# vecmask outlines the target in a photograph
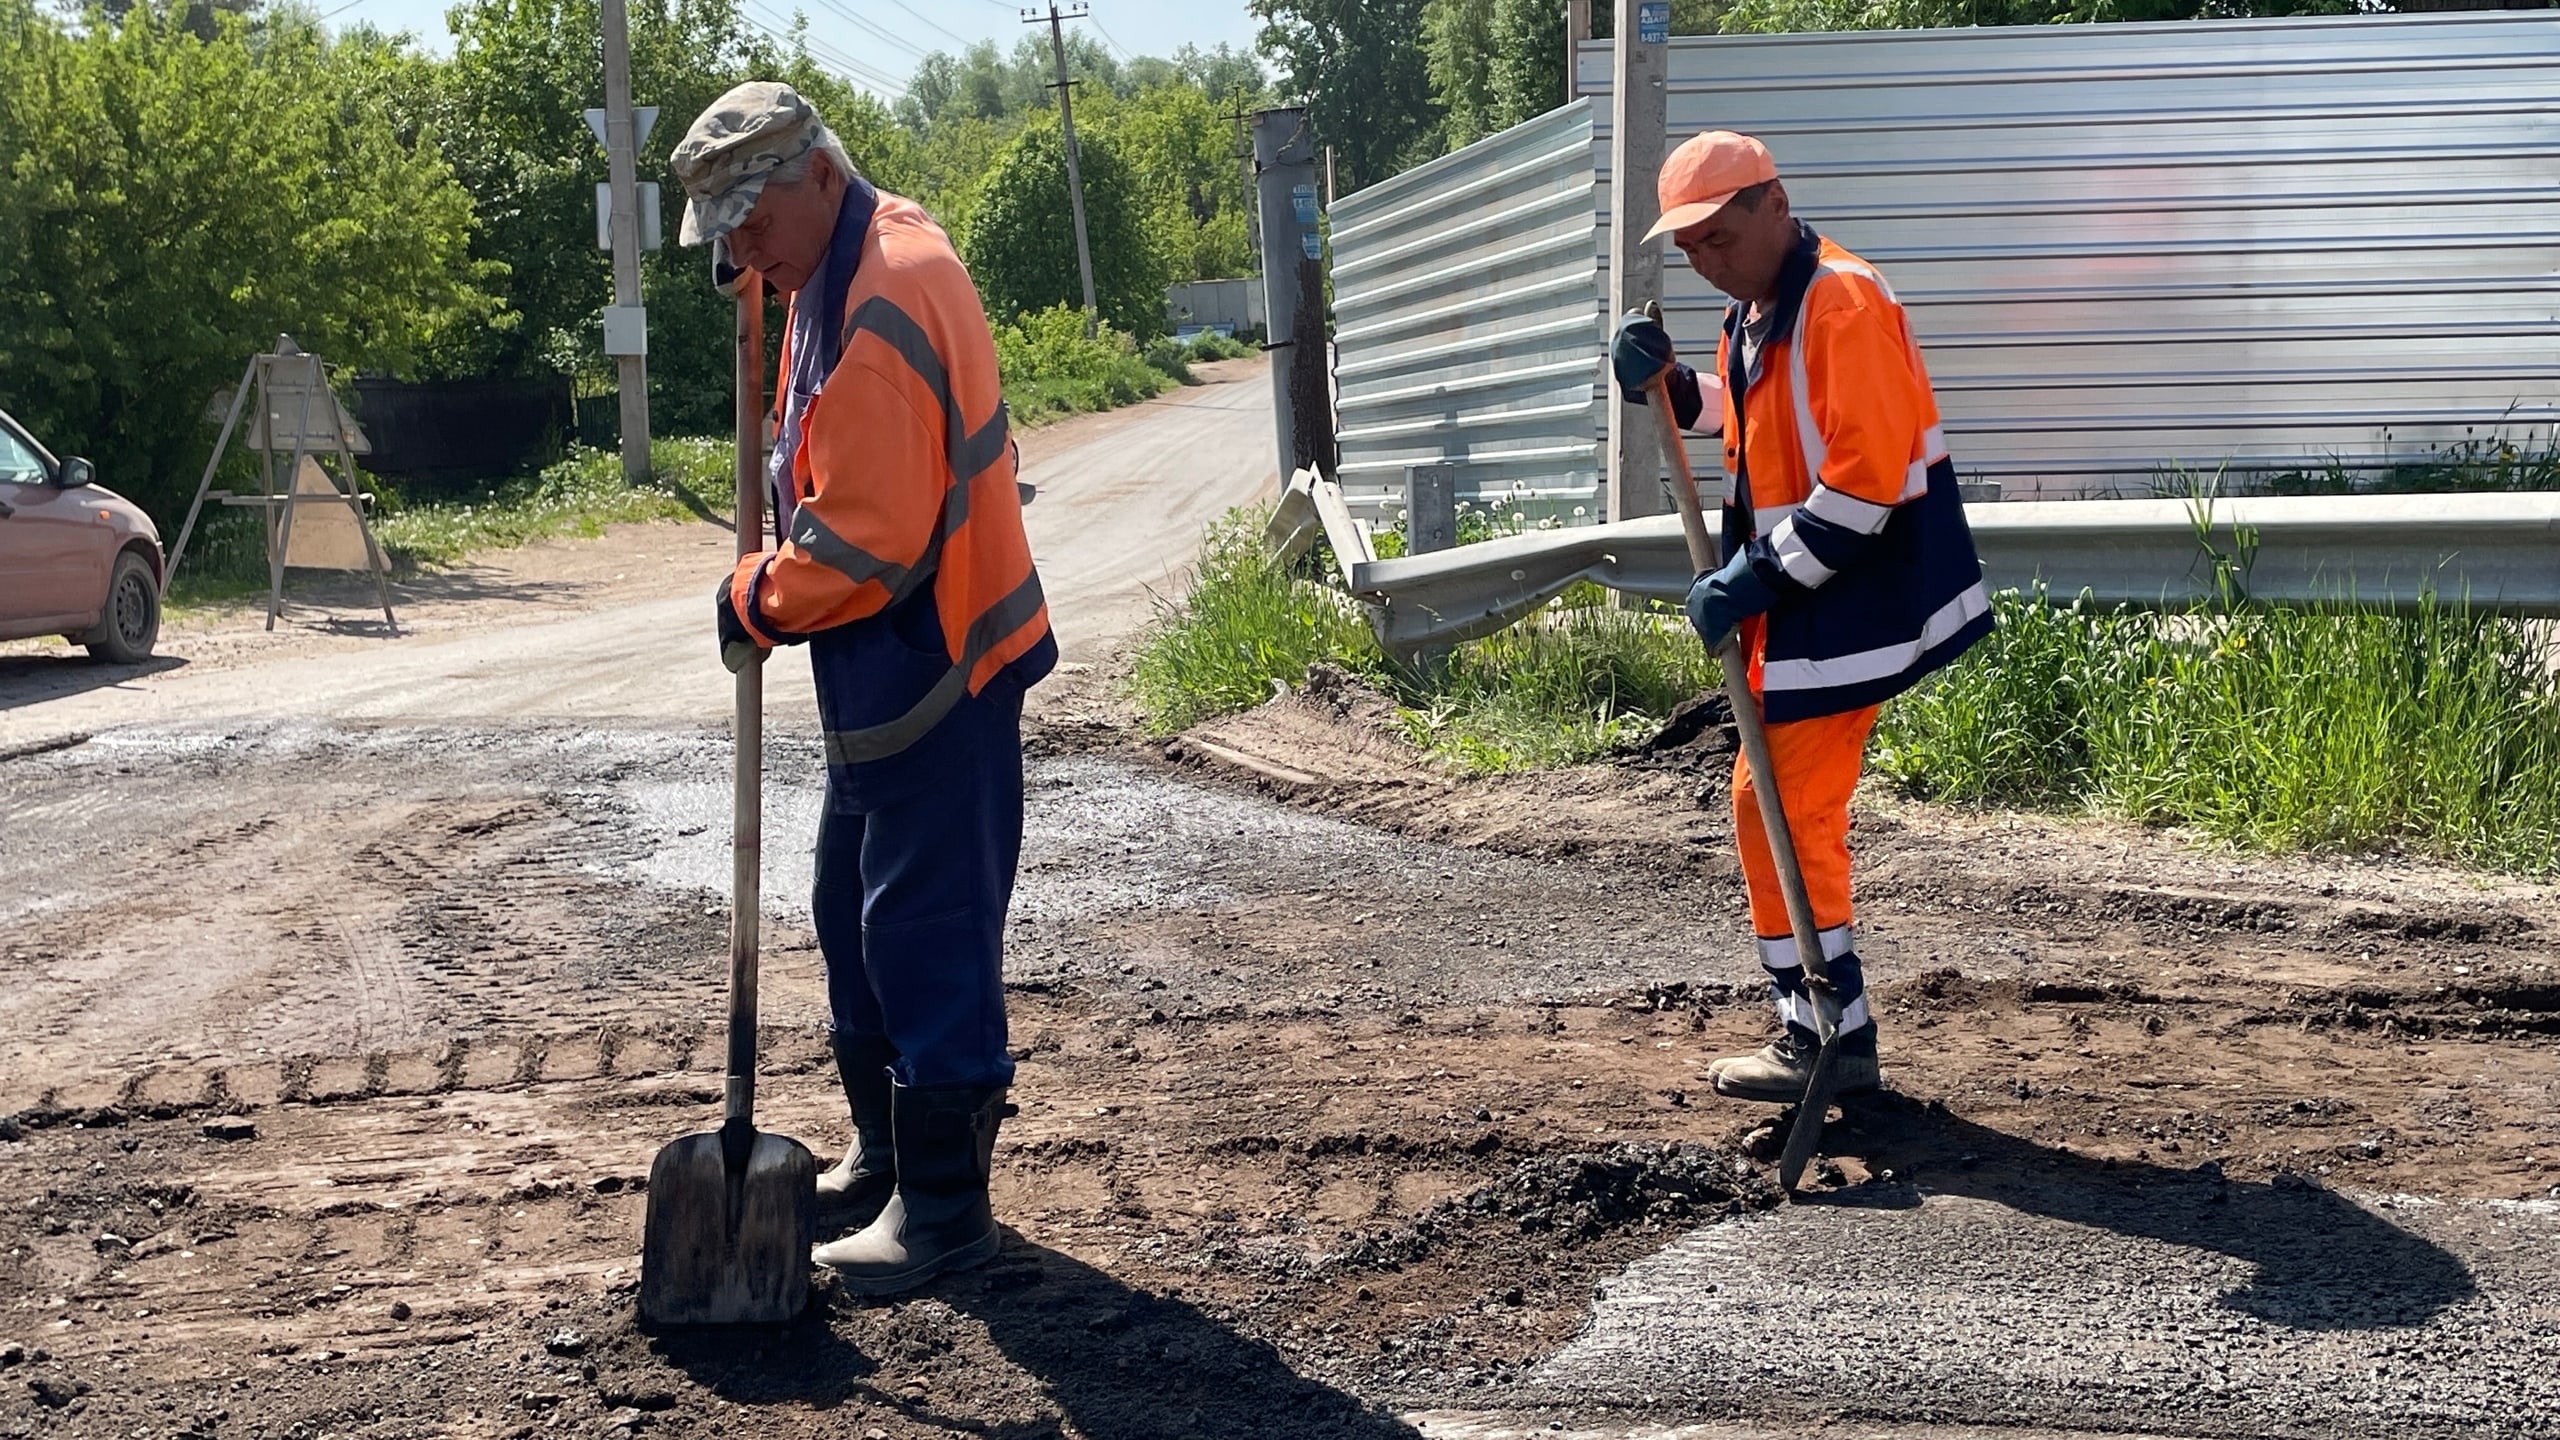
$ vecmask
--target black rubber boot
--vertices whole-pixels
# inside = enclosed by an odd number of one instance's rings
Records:
[[[897,1174],[896,1188],[880,1215],[863,1231],[815,1249],[813,1259],[836,1270],[845,1286],[858,1294],[883,1295],[905,1292],[938,1275],[982,1264],[996,1254],[1002,1241],[987,1197],[993,1149],[1000,1120],[1012,1112],[1001,1086],[914,1088],[893,1083],[891,1099]]]
[[[824,1235],[838,1235],[868,1226],[884,1209],[894,1189],[896,1176],[891,1116],[891,1080],[888,1068],[898,1053],[883,1036],[834,1036],[830,1041],[849,1106],[854,1133],[843,1160],[817,1177],[817,1224]]]

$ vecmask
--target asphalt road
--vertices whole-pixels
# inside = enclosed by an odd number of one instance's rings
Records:
[[[388,639],[351,635],[268,662],[145,668],[99,686],[97,667],[69,652],[0,658],[0,750],[134,722],[288,718],[355,722],[553,720],[628,722],[716,721],[731,705],[732,682],[712,657],[702,561],[696,560],[678,594],[586,604],[559,617]],[[1269,385],[1261,362],[1207,367],[1218,379],[1122,412],[1068,422],[1065,445],[1038,431],[1025,442],[1025,474],[1040,490],[1025,519],[1066,659],[1090,664],[1145,623],[1153,601],[1195,551],[1203,526],[1229,509],[1277,494]],[[815,725],[805,650],[779,651],[767,671],[767,713],[782,727]],[[164,648],[185,659],[186,641],[174,636]]]

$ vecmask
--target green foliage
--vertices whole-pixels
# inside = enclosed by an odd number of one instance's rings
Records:
[[[606,157],[581,114],[602,95],[600,24],[595,0],[468,0],[448,13],[454,40],[451,62],[428,69],[418,87],[393,97],[394,104],[435,125],[458,176],[477,204],[482,223],[474,253],[506,267],[505,298],[521,323],[475,333],[439,357],[436,373],[455,376],[571,372],[587,394],[611,388],[615,368],[601,351],[601,312],[612,296],[610,257],[592,244],[595,185],[607,179]],[[661,434],[725,430],[733,413],[732,304],[707,286],[704,252],[675,244],[684,197],[667,175],[666,158],[695,115],[727,88],[751,78],[782,78],[806,94],[867,178],[899,191],[920,177],[912,141],[881,104],[815,65],[797,34],[779,44],[753,27],[734,0],[641,0],[629,11],[634,93],[661,107],[661,118],[638,155],[641,178],[660,182],[665,247],[642,257],[642,294],[649,311],[652,428]]]
[[[1440,113],[1433,96],[1425,49],[1418,42],[1429,0],[1251,0],[1251,12],[1263,21],[1260,48],[1278,59],[1286,74],[1286,89],[1308,105],[1319,140],[1335,146],[1340,187],[1346,193],[1377,182],[1440,153]]]
[[[215,15],[211,41],[190,31],[184,13],[138,4],[116,23],[101,15],[74,28],[21,0],[0,0],[0,276],[0,392],[11,411],[59,449],[83,454],[173,530],[214,437],[200,414],[216,388],[237,382],[249,356],[285,332],[338,365],[405,373],[500,313],[487,289],[494,271],[471,256],[472,204],[440,157],[433,133],[398,128],[371,97],[398,63],[370,45],[330,43],[305,21],[279,20],[252,33],[236,16]]]
[[[1234,133],[1206,91],[1184,82],[1146,88],[1126,99],[1107,99],[1078,110],[1080,131],[1106,136],[1129,170],[1144,217],[1148,248],[1157,256],[1163,283],[1251,275],[1257,268],[1246,236],[1251,212],[1244,174],[1235,155]]]
[[[1058,304],[1080,304],[1081,288],[1063,139],[1057,126],[1034,122],[1017,136],[987,182],[961,239],[962,252],[991,316],[1023,315]],[[1152,337],[1165,329],[1164,282],[1156,253],[1148,246],[1141,197],[1116,147],[1106,136],[1079,136],[1080,165],[1097,303],[1104,322],[1134,335]]]
[[[1272,559],[1261,543],[1262,517],[1235,510],[1207,531],[1189,592],[1179,604],[1165,601],[1136,658],[1130,683],[1151,729],[1170,734],[1219,715],[1247,709],[1271,697],[1273,681],[1303,685],[1309,664],[1332,663],[1382,682],[1389,667],[1355,601]]]
[[[2090,808],[2143,822],[2191,824],[2220,839],[2264,849],[2409,847],[2451,858],[2543,875],[2560,869],[2560,681],[2545,662],[2556,639],[2550,624],[2503,619],[2432,600],[2413,613],[2242,607],[2170,615],[2051,605],[2010,592],[1997,599],[2001,628],[1957,665],[1888,707],[1878,729],[1878,769],[1912,794],[1964,802]]]
[[[1254,346],[1214,331],[1203,331],[1190,342],[1189,358],[1194,361],[1215,361],[1250,357],[1258,352]]]
[[[2387,6],[2360,0],[1735,0],[1728,6],[1717,0],[1724,33],[1764,33],[2109,22],[2162,22],[2195,19],[2367,13]]]
[[[1087,339],[1081,308],[1060,304],[1020,316],[1015,322],[995,327],[994,338],[1007,407],[1016,423],[1029,426],[1063,415],[1115,408],[1150,398],[1186,378],[1151,365],[1128,334],[1107,328]]]
[[[1414,671],[1393,666],[1380,649],[1358,604],[1321,577],[1334,573],[1321,548],[1291,567],[1275,563],[1260,543],[1263,517],[1239,511],[1210,528],[1187,595],[1163,605],[1138,654],[1131,683],[1149,727],[1166,734],[1269,699],[1275,684],[1300,685],[1310,664],[1329,663],[1363,676],[1395,698],[1406,732],[1426,750],[1458,768],[1490,772],[1588,761],[1650,733],[1676,704],[1714,683],[1714,666],[1685,626],[1675,620],[1581,603],[1562,603],[1501,634],[1454,648],[1446,662]]]

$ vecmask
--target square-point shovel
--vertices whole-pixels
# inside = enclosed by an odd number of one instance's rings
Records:
[[[1727,640],[1718,652],[1737,733],[1753,785],[1815,1015],[1819,1048],[1779,1162],[1780,1187],[1791,1197],[1818,1147],[1833,1098],[1841,1007],[1827,971],[1802,874],[1776,782],[1759,704],[1749,688],[1747,663],[1737,638]],[[1705,528],[1701,501],[1665,381],[1658,379],[1650,386],[1650,404],[1659,417],[1674,499],[1694,571],[1701,573],[1716,568],[1720,560]],[[1659,319],[1658,309],[1648,306],[1648,313]]]
[[[644,1320],[663,1325],[782,1323],[805,1308],[815,1230],[815,1161],[809,1150],[793,1140],[753,1127],[760,902],[761,652],[736,674],[732,933],[725,1088],[726,1120],[718,1131],[683,1137],[663,1147],[652,1164],[647,1195],[639,1305]],[[738,295],[736,533],[741,556],[760,549],[762,533],[762,281],[749,273]]]

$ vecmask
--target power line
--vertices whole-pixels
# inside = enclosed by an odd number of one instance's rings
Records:
[[[916,59],[922,60],[929,52],[859,15],[835,0],[817,0],[824,8],[883,42],[903,51]]]
[[[964,47],[971,43],[965,38],[931,20],[930,18],[906,4],[904,0],[889,0],[895,5],[932,29]]]
[[[1091,22],[1095,31],[1101,35],[1107,46],[1124,61],[1134,61],[1137,57],[1120,44],[1097,19],[1088,14],[1085,18]]]
[[[906,80],[887,71],[858,60],[809,34],[804,26],[796,34],[748,16],[748,23],[778,42],[797,45],[813,60],[836,72],[839,77],[862,88],[884,93],[893,99],[907,89]],[[756,5],[768,15],[776,15],[768,6]],[[792,22],[787,20],[782,22],[787,28]]]

